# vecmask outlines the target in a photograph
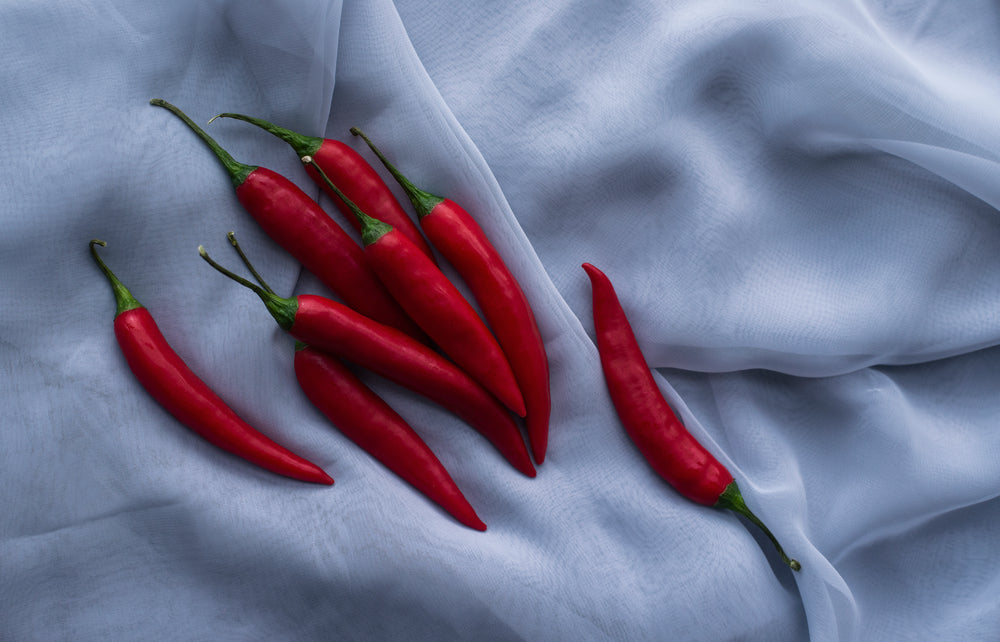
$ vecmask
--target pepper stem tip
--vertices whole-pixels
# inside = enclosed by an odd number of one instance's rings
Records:
[[[380,150],[359,127],[355,126],[350,128],[351,133],[362,138],[366,144],[381,162],[405,192],[419,218],[429,215],[438,204],[442,202],[444,198],[418,188],[392,164]]]
[[[227,232],[227,239],[238,254],[245,266],[260,285],[270,294],[275,294],[274,290],[266,283],[257,271],[254,266],[245,253],[237,240],[234,231]]]
[[[732,481],[725,489],[715,505],[720,508],[729,509],[745,517],[759,528],[770,540],[784,563],[794,571],[801,571],[801,564],[796,560],[788,557],[777,539],[761,520],[748,508],[742,495],[735,481]]]
[[[253,291],[264,303],[271,314],[282,329],[289,331],[294,323],[295,316],[298,306],[297,299],[288,299],[278,296],[265,284],[259,285],[231,271],[219,264],[210,257],[203,247],[199,245],[199,254],[209,265],[222,274]],[[253,269],[254,277],[260,278]],[[241,259],[245,256],[241,253]]]
[[[96,250],[96,246],[106,247],[108,243],[99,239],[92,239],[89,243],[89,250],[92,257],[110,284],[116,300],[116,317],[120,314],[127,311],[143,307],[110,269],[105,263]]]
[[[229,176],[235,189],[244,183],[250,174],[257,169],[257,166],[247,165],[236,160],[186,114],[177,107],[166,101],[158,98],[150,99],[150,105],[161,107],[171,112],[189,127],[210,149],[218,159]]]
[[[347,206],[359,222],[361,227],[363,245],[368,246],[379,238],[393,229],[391,225],[373,217],[365,213],[338,188],[310,155],[304,155],[299,158],[303,164],[311,167],[330,190],[334,194]]]

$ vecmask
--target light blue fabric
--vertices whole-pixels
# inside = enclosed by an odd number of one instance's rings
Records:
[[[0,639],[481,640],[989,640],[1000,632],[1000,430],[1000,190],[999,10],[991,2],[624,2],[303,1],[143,3],[125,0],[79,2],[11,0],[0,5],[0,262],[0,507]],[[280,293],[329,293],[247,217],[215,157],[176,117],[148,103],[156,96],[174,103],[202,124],[222,110],[257,115],[306,134],[338,137],[375,161],[348,129],[361,126],[416,184],[465,204],[496,244],[533,303],[551,362],[553,409],[549,454],[534,480],[519,475],[471,428],[417,396],[368,375],[366,380],[425,437],[489,527],[484,534],[464,528],[340,435],[305,399],[292,374],[292,345],[253,294],[216,273],[197,257],[198,244],[227,266],[239,266],[224,237],[232,229],[266,280]],[[595,348],[585,260],[610,276],[664,390],[690,429],[734,472],[747,501],[804,569],[791,573],[758,529],[731,514],[689,503],[654,475],[624,434],[608,399]],[[102,257],[154,316],[178,353],[250,423],[320,465],[337,480],[332,489],[307,485],[264,472],[207,444],[164,413],[131,376],[112,335],[113,297],[86,249],[91,237],[107,240]],[[245,123],[220,119],[205,127],[240,161],[277,170],[319,196],[288,146]]]

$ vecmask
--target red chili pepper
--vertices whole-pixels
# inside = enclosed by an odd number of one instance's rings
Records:
[[[313,166],[334,192],[338,193],[362,224],[362,241],[369,264],[404,310],[455,363],[522,418],[526,413],[525,404],[509,363],[497,341],[475,310],[438,267],[433,263],[404,235],[390,225],[374,219],[363,212],[335,186],[307,155],[302,162]]]
[[[800,570],[800,563],[788,557],[772,533],[747,507],[733,476],[715,457],[696,440],[678,419],[660,391],[647,364],[615,291],[607,275],[586,262],[583,266],[591,281],[593,292],[593,310],[598,350],[611,399],[629,436],[656,472],[685,497],[700,504],[732,510],[743,515],[763,530],[775,546],[782,560],[794,570]]]
[[[140,383],[166,410],[183,424],[215,445],[272,472],[303,481],[332,485],[334,480],[319,467],[282,447],[247,424],[209,388],[205,382],[196,376],[169,345],[148,310],[140,304],[110,270],[97,253],[95,245],[105,246],[106,242],[94,239],[90,243],[90,252],[112,286],[117,306],[114,327],[116,338],[130,368]]]
[[[231,177],[238,200],[269,236],[294,257],[347,304],[361,313],[398,328],[421,340],[426,340],[426,336],[396,303],[367,263],[362,249],[318,204],[290,180],[271,170],[238,162],[178,108],[160,99],[152,99],[151,104],[170,110],[193,130],[213,151]]]
[[[295,349],[294,368],[300,386],[310,400],[344,435],[426,496],[438,504],[463,524],[476,530],[485,531],[486,527],[438,458],[424,441],[403,418],[337,359],[299,342]]]
[[[456,270],[468,286],[489,325],[508,359],[525,401],[527,431],[536,462],[542,463],[546,454],[551,403],[547,355],[532,309],[519,284],[480,226],[466,210],[453,201],[419,189],[397,170],[359,128],[355,127],[349,131],[364,140],[404,190],[416,211],[421,227],[434,246]]]
[[[361,209],[374,218],[390,224],[411,239],[432,261],[436,261],[430,247],[413,222],[407,215],[377,171],[353,148],[337,140],[303,135],[258,118],[235,113],[221,113],[210,119],[209,123],[220,117],[237,119],[254,124],[288,143],[299,157],[310,156],[323,171],[335,184],[341,186],[345,194]],[[360,232],[361,224],[340,197],[328,187],[314,168],[308,165],[305,170],[315,182],[328,193],[349,224]]]
[[[391,327],[374,321],[335,301],[315,295],[300,295],[285,299],[233,273],[212,260],[203,248],[199,248],[200,255],[217,270],[255,292],[261,299],[280,327],[300,341],[369,370],[429,399],[453,413],[479,432],[518,470],[529,477],[534,477],[536,473],[517,425],[497,400],[459,368],[426,345]],[[256,278],[262,282],[241,251],[241,256]]]

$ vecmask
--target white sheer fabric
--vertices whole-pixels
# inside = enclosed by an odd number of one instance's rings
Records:
[[[9,2],[0,5],[0,186],[3,192],[0,424],[0,639],[248,639],[803,640],[995,639],[999,630],[1000,352],[1000,152],[999,11],[992,2],[580,2],[346,1]],[[239,266],[223,235],[233,229],[266,280],[280,293],[328,293],[247,217],[215,157],[177,118],[147,102],[156,96],[174,103],[202,124],[219,111],[242,111],[308,134],[339,138],[373,158],[348,129],[360,125],[416,184],[459,201],[477,217],[523,285],[537,315],[551,363],[553,408],[549,454],[534,480],[518,475],[475,431],[433,405],[371,375],[364,378],[427,439],[489,527],[483,534],[462,527],[338,433],[304,398],[291,372],[292,346],[254,295],[212,271],[196,255],[200,243],[221,263]],[[731,468],[752,508],[804,568],[792,574],[757,529],[733,515],[688,503],[653,474],[617,423],[597,361],[584,260],[610,276],[663,388],[693,433]],[[129,374],[112,335],[113,298],[85,249],[91,237],[108,241],[102,257],[154,316],[176,351],[250,423],[328,470],[336,486],[316,488],[266,473],[203,442],[160,409]],[[287,145],[244,123],[220,119],[205,128],[240,161],[275,169],[318,196]]]

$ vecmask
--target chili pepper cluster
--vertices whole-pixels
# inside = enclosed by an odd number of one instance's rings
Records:
[[[268,169],[238,162],[179,108],[156,98],[150,102],[175,114],[210,148],[230,176],[238,201],[263,230],[336,294],[340,301],[312,294],[281,298],[259,275],[231,232],[227,236],[256,283],[221,266],[200,246],[200,256],[216,270],[255,293],[281,328],[295,339],[294,373],[306,397],[347,437],[466,526],[480,531],[487,528],[436,455],[403,417],[358,378],[350,366],[363,368],[409,389],[448,410],[483,435],[516,470],[531,478],[546,456],[551,408],[548,360],[535,317],[521,287],[475,219],[457,203],[418,188],[399,171],[359,128],[352,128],[407,195],[420,227],[409,217],[377,170],[351,147],[340,141],[302,135],[258,118],[234,113],[215,115],[249,122],[287,142],[302,162],[306,173],[330,196],[358,239],[353,238],[290,179]],[[583,264],[593,289],[593,313],[599,355],[610,396],[625,430],[652,468],[683,496],[700,504],[733,510],[760,527],[792,570],[801,569],[748,507],[731,473],[686,430],[658,389],[609,278],[591,264]],[[115,334],[130,368],[147,391],[178,420],[214,444],[268,470],[297,480],[332,485],[334,480],[318,466],[287,450],[244,422],[171,349],[150,315],[107,267],[95,248],[105,242],[93,239],[89,250],[111,285],[116,299]],[[434,250],[449,263],[471,292],[481,315],[440,268]],[[523,418],[528,446],[515,417]]]
[[[532,478],[545,456],[550,408],[548,361],[534,315],[519,284],[475,220],[458,204],[415,188],[365,136],[366,142],[402,186],[415,208],[420,228],[408,216],[376,169],[351,147],[339,141],[303,136],[259,119],[237,114],[219,114],[251,122],[288,142],[301,159],[307,172],[332,198],[360,239],[353,238],[293,181],[267,168],[240,163],[176,106],[156,98],[150,102],[175,114],[209,147],[231,178],[238,201],[264,231],[334,292],[340,301],[309,293],[285,299],[274,292],[257,272],[232,233],[227,236],[256,282],[243,278],[214,261],[201,246],[200,255],[214,268],[257,294],[280,327],[295,339],[294,371],[305,396],[347,437],[465,525],[481,531],[487,528],[436,455],[406,420],[359,379],[349,366],[363,368],[398,384],[447,409],[482,434],[517,471]],[[333,485],[333,480],[323,469],[282,447],[246,423],[196,375],[170,347],[150,316],[105,264],[94,247],[105,243],[94,239],[89,248],[111,285],[117,301],[115,333],[127,362],[140,383],[174,417],[212,443],[270,471],[303,481]],[[482,310],[482,317],[440,268],[431,245],[456,269]],[[515,417],[524,418],[531,448],[530,452]]]

